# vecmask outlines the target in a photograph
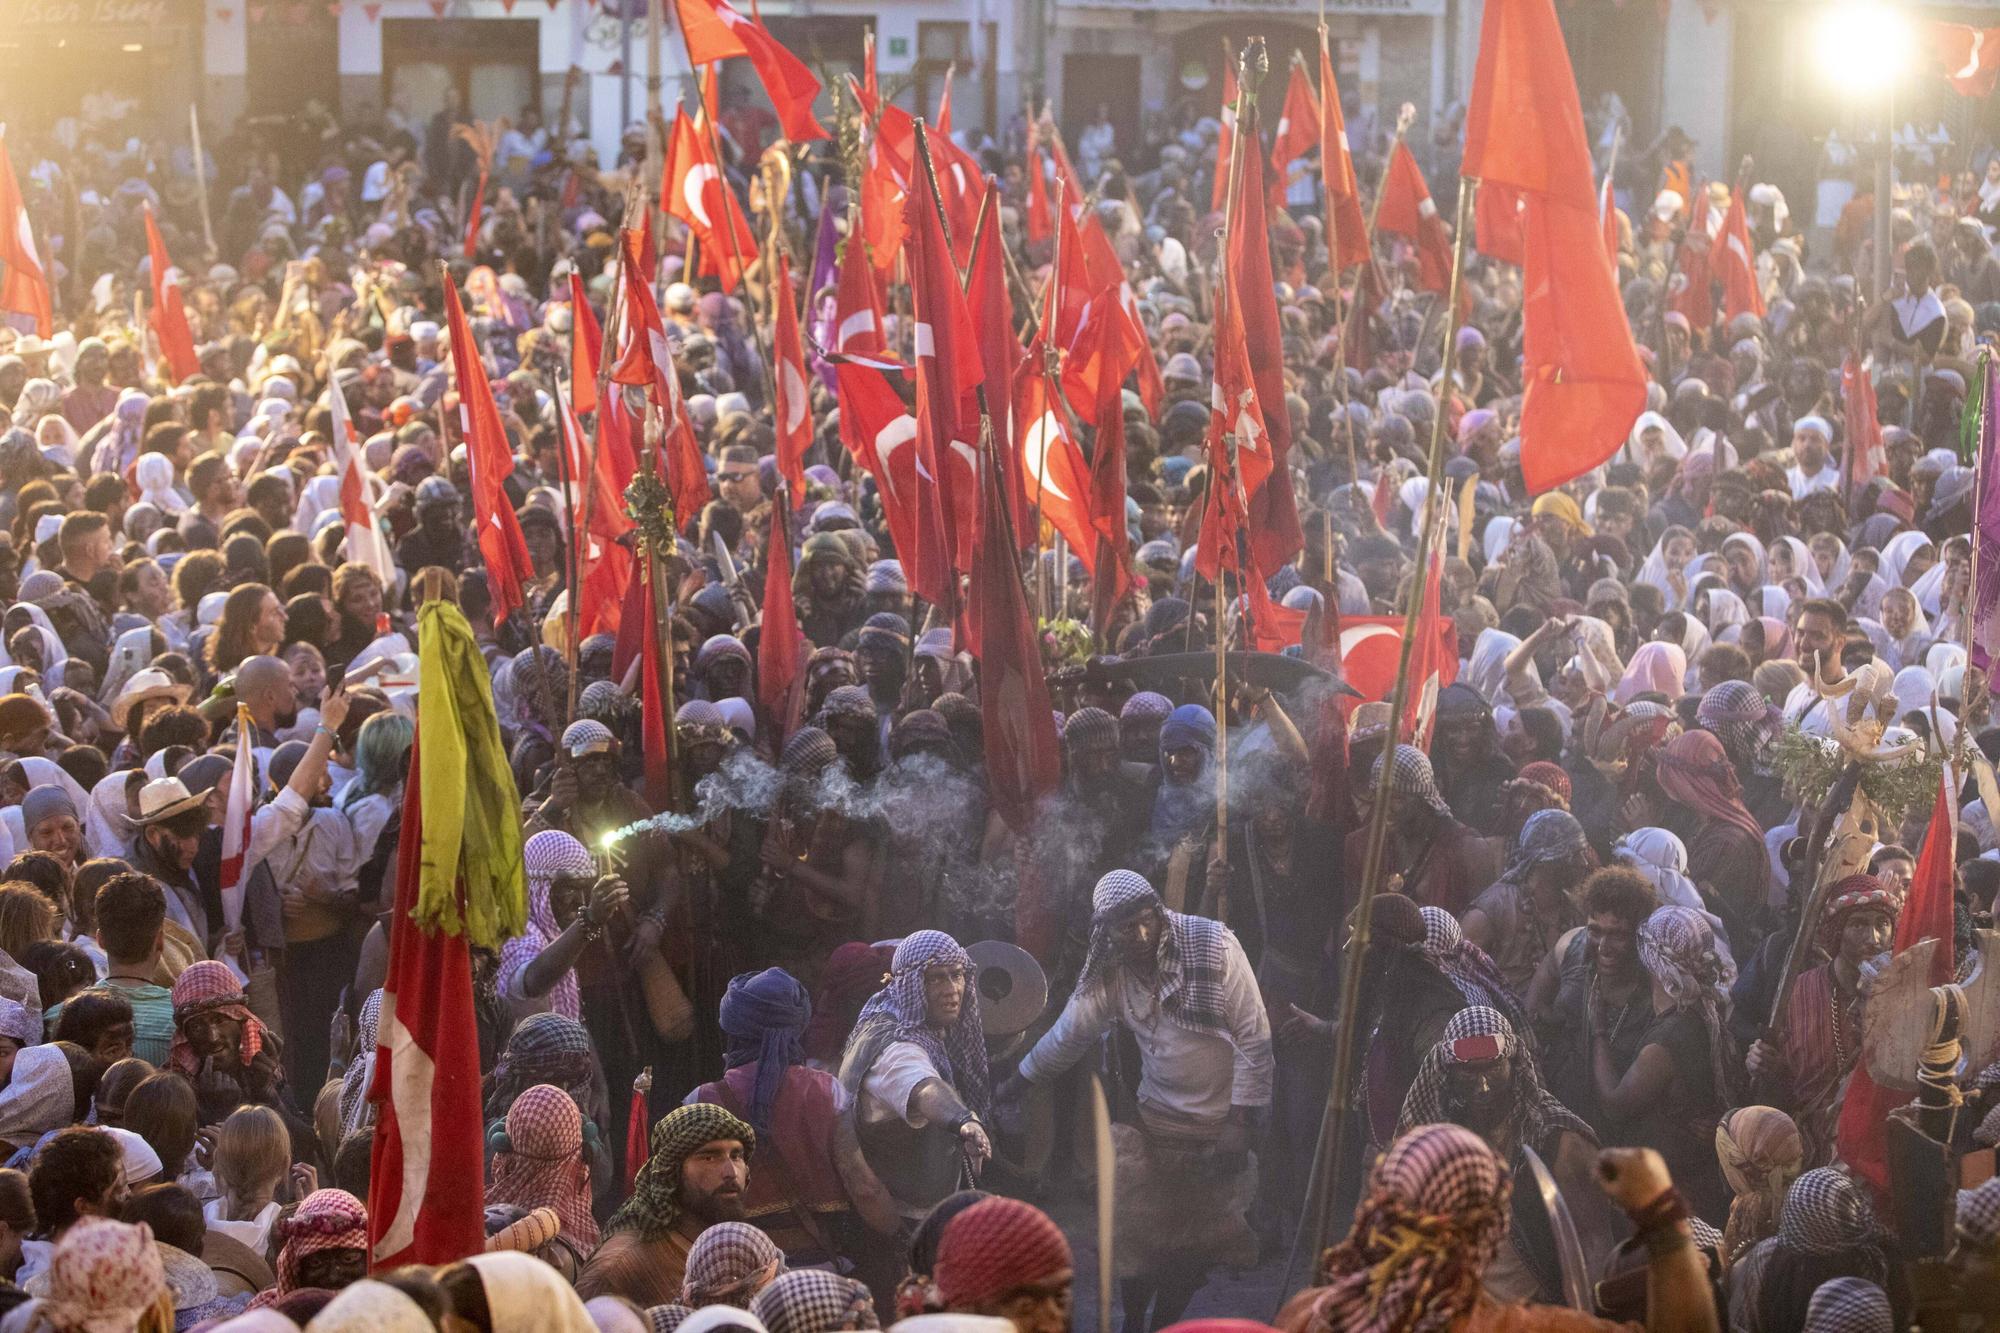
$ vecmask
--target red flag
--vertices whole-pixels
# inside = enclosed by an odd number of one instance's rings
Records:
[[[1594,178],[1575,87],[1552,0],[1494,0],[1486,10],[1467,128],[1463,175],[1520,189],[1527,209],[1523,354],[1522,469],[1530,493],[1547,491],[1604,462],[1621,446],[1644,403],[1646,382],[1624,313],[1616,277],[1598,234]]]
[[[40,261],[27,210],[5,148],[4,138],[0,138],[0,320],[8,316],[23,317],[40,337],[49,338],[53,330],[52,288]]]
[[[796,144],[828,137],[818,123],[811,108],[822,87],[810,68],[757,22],[735,9],[727,0],[675,0],[691,65],[705,65],[735,56],[748,56],[773,106],[785,136]]]
[[[1726,317],[1732,320],[1745,312],[1762,318],[1766,312],[1757,276],[1754,245],[1748,229],[1743,190],[1733,190],[1730,206],[1724,218],[1721,230],[1710,248],[1711,264],[1715,277],[1722,283]]]
[[[918,431],[916,420],[881,370],[861,364],[841,363],[835,366],[840,435],[853,458],[874,480],[893,543],[908,570],[919,545],[918,526],[919,483],[916,442]]]
[[[1418,288],[1441,293],[1448,291],[1452,259],[1452,238],[1438,211],[1422,175],[1406,144],[1399,141],[1391,154],[1377,207],[1376,227],[1379,232],[1402,236],[1414,244],[1419,262]]]
[[[1285,398],[1284,351],[1276,299],[1263,191],[1249,187],[1248,175],[1261,172],[1261,162],[1253,156],[1246,163],[1246,187],[1239,192],[1239,215],[1231,223],[1228,263],[1260,412],[1261,433],[1238,432],[1238,464],[1248,504],[1247,520],[1259,567],[1277,569],[1304,547],[1289,467],[1291,424]],[[1253,105],[1245,132],[1246,143],[1258,143],[1258,113]]]
[[[388,963],[370,1097],[380,1108],[371,1154],[369,1235],[371,1269],[451,1262],[484,1251],[482,1144],[463,1127],[481,1123],[482,1094],[471,964],[471,929],[426,920],[425,879],[447,875],[453,879],[457,920],[470,923],[469,894],[504,892],[506,887],[469,880],[457,834],[464,828],[466,781],[426,783],[422,753],[427,739],[438,748],[433,777],[453,750],[474,755],[498,744],[497,723],[483,676],[471,683],[481,706],[455,712],[450,700],[427,686],[422,692],[405,790]],[[419,655],[429,663],[445,652],[447,635],[458,652],[476,654],[469,625],[454,605],[431,602],[419,617]],[[425,838],[426,808],[439,828],[439,837]],[[456,309],[454,285],[445,283],[449,307]],[[516,826],[512,856],[519,856]],[[476,730],[485,744],[470,743]]]
[[[1279,119],[1274,130],[1270,162],[1272,177],[1269,204],[1272,209],[1281,208],[1291,175],[1291,164],[1308,153],[1319,141],[1322,130],[1319,100],[1313,89],[1302,58],[1295,58],[1291,66],[1287,90]]]
[[[1669,287],[1669,309],[1684,316],[1689,322],[1691,332],[1705,333],[1714,324],[1712,252],[1714,243],[1710,224],[1711,204],[1706,187],[1698,187],[1689,205],[1689,223],[1683,239],[1676,252],[1673,273]]]
[[[1345,366],[1364,372],[1374,367],[1375,359],[1373,319],[1382,302],[1377,266],[1372,256],[1365,256],[1358,269],[1349,309],[1342,333],[1342,354]]]
[[[379,487],[361,452],[361,443],[337,377],[328,381],[328,395],[332,459],[340,485],[340,506],[346,533],[346,553],[349,560],[369,566],[385,588],[394,586],[397,570],[389,544],[377,520],[375,506]]]
[[[1071,553],[1082,559],[1087,569],[1095,570],[1096,536],[1091,517],[1088,468],[1070,431],[1048,377],[1043,344],[1039,338],[1026,354],[1015,382],[1012,410],[1028,504],[1064,536]]]
[[[1841,375],[1844,418],[1847,437],[1847,463],[1850,470],[1852,487],[1857,490],[1876,477],[1885,474],[1888,469],[1876,395],[1869,372],[1856,352],[1850,350],[1844,359]]]
[[[686,407],[650,281],[637,253],[637,234],[628,229],[622,232],[624,249],[620,267],[625,296],[619,341],[610,378],[618,384],[646,386],[651,401],[663,410],[665,476],[673,496],[675,525],[680,528],[695,518],[710,496],[709,479]]]
[[[797,316],[788,257],[780,247],[777,257],[777,281],[771,292],[775,306],[773,335],[775,386],[774,423],[777,434],[778,473],[790,484],[793,508],[802,507],[805,498],[804,457],[812,442],[812,427],[802,341]]]
[[[601,328],[589,301],[580,272],[572,267],[569,276],[572,316],[571,339],[571,406],[578,415],[585,415],[597,410],[596,378],[602,350]]]
[[[1216,366],[1206,444],[1209,472],[1196,565],[1197,572],[1214,582],[1224,569],[1238,567],[1237,536],[1247,521],[1245,497],[1253,486],[1261,486],[1270,473],[1270,457],[1259,444],[1266,432],[1241,321],[1241,303],[1232,292],[1216,325]],[[1233,463],[1228,437],[1235,439]]]
[[[1454,628],[1447,661],[1441,624],[1446,623],[1440,609],[1443,552],[1441,533],[1433,537],[1417,621],[1417,638],[1409,663],[1410,682],[1418,687],[1407,691],[1401,733],[1427,752],[1431,743],[1439,694],[1444,685],[1456,678],[1458,661]]]
[[[1502,262],[1520,266],[1524,264],[1526,242],[1524,204],[1521,192],[1507,185],[1482,183],[1474,199],[1475,243],[1479,252]]]
[[[978,516],[976,453],[978,418],[973,396],[984,375],[978,338],[930,189],[913,189],[907,202],[907,254],[914,310],[917,361],[918,529],[914,566],[905,565],[913,592],[936,605],[958,606],[956,573],[969,571]]]
[[[1223,73],[1215,174],[1212,188],[1211,213],[1221,213],[1226,209],[1228,182],[1230,176],[1238,96],[1236,77],[1236,57],[1226,36],[1223,40]]]
[[[1093,523],[1097,539],[1092,588],[1092,626],[1102,634],[1116,606],[1131,588],[1130,542],[1125,520],[1126,479],[1124,416],[1118,407],[1119,391],[1114,380],[1103,392],[1107,402],[1101,402],[1093,453],[1090,489]]]
[[[193,338],[186,316],[178,279],[170,276],[171,264],[150,203],[145,206],[144,214],[150,264],[153,305],[150,320],[172,380],[178,383],[199,373],[200,368]]]
[[[634,1088],[629,1099],[626,1132],[625,1169],[623,1175],[623,1197],[629,1197],[634,1189],[638,1173],[650,1156],[648,1098],[646,1093]]]
[[[950,136],[951,131],[952,81],[955,64],[948,64],[945,71],[943,85],[933,126],[936,136],[941,138]]]
[[[525,604],[524,585],[533,578],[532,560],[514,510],[504,490],[504,481],[513,473],[514,463],[484,365],[480,358],[454,281],[444,283],[453,378],[459,397],[460,428],[465,439],[472,478],[472,494],[478,543],[486,566],[496,626]]]
[[[622,510],[622,485],[615,483],[608,449],[600,443],[595,468],[573,405],[564,401],[558,390],[563,446],[568,453],[573,495],[568,531],[583,534],[577,548],[578,581],[582,590],[577,602],[578,636],[617,632],[625,589],[630,581],[634,560],[633,553],[616,539],[634,526]],[[622,419],[622,411],[612,407],[602,417]],[[605,421],[600,420],[600,435],[606,430]]]
[[[940,133],[930,133],[926,139],[933,155],[933,165],[952,239],[954,260],[962,268],[969,268],[974,235],[979,223],[979,213],[987,179],[983,166],[978,159]]]
[[[1384,470],[1378,472],[1371,495],[1371,507],[1378,529],[1385,529],[1398,491],[1393,472]]]
[[[476,258],[478,251],[478,239],[483,216],[483,206],[489,179],[489,173],[482,168],[468,213],[466,231],[462,246],[462,256],[469,260]]]
[[[861,237],[851,230],[842,250],[836,287],[834,351],[842,354],[878,357],[885,351],[883,336],[883,310],[880,292]]]
[[[1991,94],[2000,78],[2000,28],[1975,28],[1965,25],[1933,21],[1928,26],[1930,43],[1936,65],[1960,94],[1969,97],[1984,97]]]
[[[804,639],[797,623],[791,585],[793,574],[785,514],[774,509],[769,529],[758,653],[757,690],[765,714],[777,731],[776,739],[780,744],[792,720],[790,704],[794,688],[800,681],[805,650]]]
[[[879,274],[889,274],[904,243],[905,203],[914,168],[914,122],[909,113],[894,105],[880,102],[874,87],[850,80],[850,86],[863,110],[868,126],[868,160],[864,169],[860,189],[862,232],[870,261]]]
[[[1339,272],[1370,257],[1366,222],[1361,209],[1360,196],[1325,28],[1320,29],[1319,62],[1321,122],[1319,132],[1323,186],[1326,192],[1329,236],[1336,238],[1335,272]]]
[[[733,190],[729,188],[696,122],[683,111],[677,111],[663,182],[661,209],[687,224],[700,242],[701,272],[718,277],[724,290],[733,290],[741,283],[743,270],[758,254],[756,240]],[[641,270],[649,275],[655,270],[649,265]]]
[[[1950,984],[1955,974],[1954,933],[1954,899],[1957,819],[1950,784],[1951,770],[1944,769],[1922,849],[1905,902],[1895,924],[1891,952],[1896,955],[1925,940],[1937,941],[1930,958],[1927,985],[1934,987]],[[1889,1111],[1910,1101],[1911,1093],[1877,1085],[1864,1059],[1857,1062],[1846,1091],[1836,1133],[1839,1158],[1886,1200],[1888,1185],[1885,1124]]]
[[[1059,786],[1061,774],[1060,750],[1037,635],[1020,574],[1016,543],[1011,536],[1004,485],[994,455],[988,452],[981,470],[981,522],[972,587],[978,629],[975,642],[981,669],[981,696],[988,778],[993,807],[1013,830],[1026,830],[1039,799]],[[1017,915],[1038,915],[1041,905],[1017,904]]]
[[[986,407],[992,422],[994,448],[1006,489],[1016,535],[1031,542],[1031,516],[1012,427],[1011,390],[1023,352],[1014,330],[1014,315],[1007,284],[999,225],[1000,201],[997,183],[986,181],[987,196],[971,246],[967,298],[979,343],[984,383],[993,387],[986,396]]]
[[[1045,157],[1033,143],[1034,123],[1030,121],[1030,141],[1026,159],[1028,202],[1025,224],[1029,243],[1038,245],[1048,240],[1052,233],[1053,224],[1045,175]]]
[[[1343,616],[1340,625],[1340,661],[1342,678],[1362,697],[1348,702],[1389,701],[1396,681],[1401,651],[1403,616]],[[1405,713],[1397,735],[1406,740],[1417,733],[1418,706],[1425,691],[1430,691],[1434,703],[1436,694],[1457,679],[1459,661],[1455,625],[1449,617],[1431,615],[1427,635],[1421,627],[1426,623],[1420,610],[1420,637],[1410,659],[1411,681],[1421,687],[1406,691]],[[1427,683],[1434,674],[1435,686]]]

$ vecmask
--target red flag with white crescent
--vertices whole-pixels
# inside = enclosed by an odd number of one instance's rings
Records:
[[[0,319],[11,315],[26,322],[40,337],[49,338],[53,330],[53,309],[51,285],[40,260],[29,217],[5,147],[4,137],[0,137]]]
[[[150,203],[143,208],[150,264],[153,306],[150,321],[173,382],[178,383],[199,373],[200,365],[184,306],[179,281],[175,276]]]
[[[805,499],[804,457],[812,443],[813,434],[803,348],[788,257],[780,247],[777,257],[777,278],[771,298],[774,303],[773,348],[775,384],[774,403],[778,470],[789,486],[794,509],[804,506]]]
[[[360,449],[360,440],[337,376],[328,381],[333,461],[340,484],[339,501],[346,532],[346,550],[349,560],[364,564],[373,570],[385,588],[394,588],[398,570],[386,537],[377,520],[375,507],[382,487],[367,466]]]
[[[893,543],[907,570],[918,547],[917,421],[882,369],[850,362],[835,365],[840,437],[854,460],[873,478]]]
[[[733,290],[741,283],[743,270],[758,254],[757,242],[733,190],[727,184],[695,120],[683,110],[676,113],[666,168],[662,176],[662,210],[688,225],[700,242],[700,272],[717,277],[725,291]],[[653,270],[649,265],[642,270],[650,275]]]
[[[698,66],[737,56],[748,57],[773,105],[785,137],[797,144],[828,137],[813,113],[813,104],[822,87],[807,64],[770,34],[763,25],[724,0],[677,0],[676,6],[691,63]]]
[[[1027,502],[1063,536],[1071,553],[1083,561],[1087,569],[1094,569],[1097,544],[1090,511],[1089,470],[1069,429],[1060,403],[1051,389],[1042,342],[1039,338],[1028,351],[1015,380],[1012,413]]]
[[[485,368],[472,335],[454,281],[444,284],[454,383],[459,396],[460,423],[472,477],[472,494],[478,543],[485,563],[493,602],[493,618],[497,625],[525,604],[525,585],[534,578],[533,563],[517,517],[504,489],[505,479],[513,473],[514,463]]]

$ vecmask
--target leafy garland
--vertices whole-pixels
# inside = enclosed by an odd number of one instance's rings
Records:
[[[1890,826],[1900,823],[1910,812],[1928,807],[1936,798],[1943,766],[1943,753],[1934,750],[1916,758],[1886,763],[1863,762],[1860,787]],[[1772,751],[1773,768],[1783,780],[1785,788],[1810,809],[1824,802],[1848,762],[1840,746],[1829,738],[1809,735],[1790,727],[1777,740]]]
[[[664,557],[672,554],[676,548],[676,529],[671,490],[663,479],[645,470],[640,470],[633,476],[624,493],[627,516],[637,527],[643,553],[657,552]]]
[[[1051,669],[1067,666],[1083,666],[1095,650],[1095,642],[1089,626],[1072,618],[1057,618],[1040,622],[1042,653],[1045,665]]]

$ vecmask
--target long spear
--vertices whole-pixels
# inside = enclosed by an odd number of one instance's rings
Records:
[[[1451,391],[1448,372],[1439,379],[1437,414],[1434,418],[1428,455],[1426,511],[1418,535],[1416,569],[1404,618],[1398,668],[1391,699],[1389,742],[1380,758],[1361,887],[1344,964],[1334,1067],[1310,1180],[1307,1213],[1300,1230],[1310,1223],[1314,1256],[1322,1252],[1333,1226],[1334,1170],[1344,1136],[1356,1046],[1360,984],[1370,938],[1373,904],[1383,872],[1397,735],[1407,695],[1411,657],[1415,645],[1430,553],[1444,521],[1441,479],[1444,441],[1443,399]],[[1446,369],[1459,326],[1459,297],[1468,225],[1478,180],[1463,177],[1456,210],[1451,276],[1448,287],[1443,354]],[[1311,1207],[1314,1190],[1319,1194],[1317,1210]]]

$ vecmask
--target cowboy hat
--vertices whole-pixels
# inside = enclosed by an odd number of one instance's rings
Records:
[[[192,795],[180,779],[171,777],[148,781],[141,789],[139,795],[139,814],[135,822],[141,826],[150,826],[200,808],[204,805],[207,799],[206,795]]]
[[[169,699],[176,704],[185,703],[190,693],[189,687],[174,681],[165,671],[154,668],[145,668],[135,673],[127,680],[109,706],[109,712],[113,725],[124,731],[131,708],[139,704],[162,698]]]

